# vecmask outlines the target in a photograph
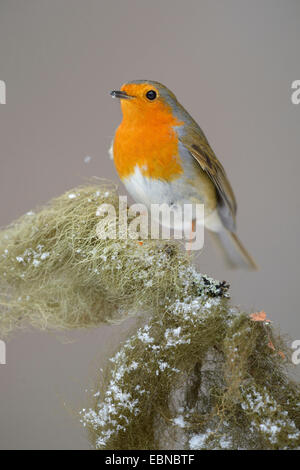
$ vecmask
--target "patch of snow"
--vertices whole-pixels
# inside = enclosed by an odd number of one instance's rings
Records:
[[[184,417],[181,415],[177,416],[177,417],[173,419],[173,423],[181,428],[185,428],[186,424],[184,420]]]

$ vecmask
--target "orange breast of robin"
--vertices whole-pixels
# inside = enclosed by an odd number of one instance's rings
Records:
[[[121,179],[129,177],[135,172],[137,165],[144,177],[161,179],[167,181],[171,181],[179,177],[183,172],[182,164],[179,153],[178,138],[176,131],[173,127],[185,124],[173,116],[171,109],[164,105],[155,108],[155,112],[144,110],[139,110],[139,115],[137,118],[135,109],[130,108],[131,104],[126,102],[123,106],[128,106],[123,111],[123,120],[116,132],[113,147],[114,160],[116,168]]]

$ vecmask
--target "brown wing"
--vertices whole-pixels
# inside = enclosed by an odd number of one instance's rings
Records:
[[[231,230],[234,230],[235,224],[235,218],[237,207],[234,194],[223,167],[215,155],[204,135],[196,130],[190,128],[185,135],[180,137],[180,140],[210,178],[216,187],[218,199],[218,207],[220,215],[226,227]]]

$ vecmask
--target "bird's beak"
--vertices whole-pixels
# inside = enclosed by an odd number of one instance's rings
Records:
[[[119,91],[113,90],[115,91],[111,91],[110,94],[113,98],[126,99],[130,99],[134,97],[132,96],[127,94],[127,93],[123,91]]]

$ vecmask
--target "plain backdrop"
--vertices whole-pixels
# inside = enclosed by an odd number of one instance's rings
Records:
[[[228,271],[206,236],[204,252],[196,260],[201,272],[230,281],[233,302],[244,306],[250,311],[264,310],[291,340],[300,339],[299,304],[299,234],[300,107],[291,103],[291,83],[299,78],[300,4],[298,0],[105,0],[0,0],[0,79],[6,81],[8,103],[0,105],[0,225],[4,226],[25,212],[96,175],[119,181],[107,151],[121,116],[118,102],[111,99],[109,92],[128,80],[145,78],[160,81],[171,89],[204,130],[214,150],[226,169],[238,201],[238,234],[260,266],[260,272]],[[81,449],[89,447],[87,437],[78,422],[77,410],[87,404],[87,389],[91,388],[108,354],[112,352],[130,326],[128,322],[119,327],[103,326],[91,331],[77,332],[65,336],[36,332],[16,334],[7,345],[7,365],[0,365],[0,448],[5,449],[21,448],[46,449]],[[121,194],[126,194],[124,187],[120,186]]]

